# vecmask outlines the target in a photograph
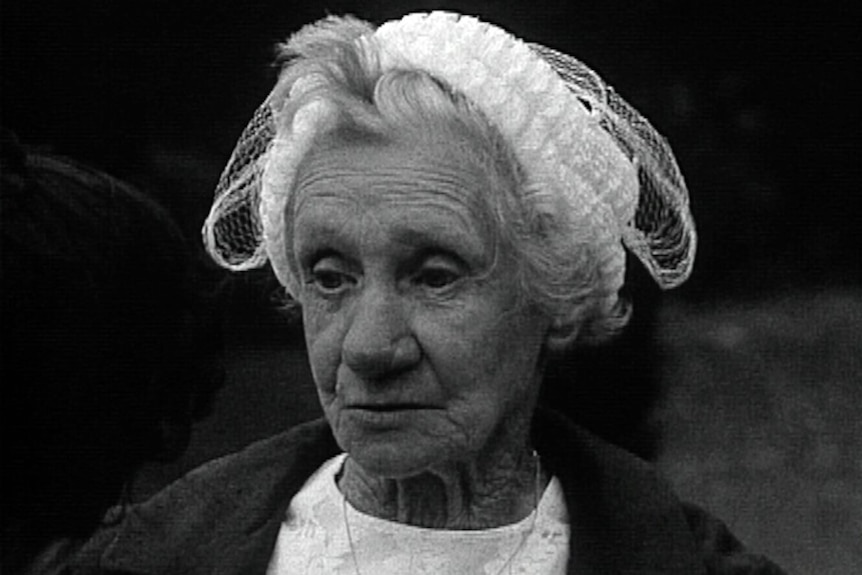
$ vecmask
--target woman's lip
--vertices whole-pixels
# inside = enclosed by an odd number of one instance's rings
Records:
[[[430,411],[428,407],[415,404],[396,404],[355,405],[343,409],[342,414],[345,419],[368,429],[384,430],[399,429],[413,425],[420,416],[420,412]]]
[[[347,409],[364,410],[378,412],[403,411],[411,410],[432,409],[432,407],[424,404],[406,403],[388,403],[384,404],[357,404],[346,406]]]

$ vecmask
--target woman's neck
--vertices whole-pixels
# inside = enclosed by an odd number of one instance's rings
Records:
[[[347,458],[338,481],[339,489],[356,509],[373,516],[416,526],[441,529],[486,529],[515,523],[528,516],[537,506],[547,480],[542,472],[538,456],[525,443],[519,449],[431,469],[413,477],[394,479],[376,476],[367,472],[351,458]]]

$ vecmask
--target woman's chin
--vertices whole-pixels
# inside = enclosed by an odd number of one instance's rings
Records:
[[[350,458],[366,472],[381,477],[399,479],[418,475],[428,470],[443,459],[440,455],[435,456],[434,450],[425,449],[413,442],[386,442],[376,441],[374,442],[355,442],[347,446],[346,450]]]
[[[365,471],[382,477],[401,478],[416,475],[434,466],[445,462],[452,447],[451,441],[440,441],[449,436],[436,413],[430,414],[420,410],[409,414],[401,413],[380,415],[376,413],[369,414],[352,410],[343,413],[334,421],[333,430],[338,444]]]

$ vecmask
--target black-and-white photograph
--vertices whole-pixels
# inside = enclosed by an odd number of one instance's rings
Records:
[[[66,3],[8,0],[0,3],[0,238],[2,482],[0,573],[10,575],[211,574],[274,575],[507,574],[862,574],[862,313],[859,32],[849,0],[778,4],[773,2],[397,0],[194,2],[84,0]]]

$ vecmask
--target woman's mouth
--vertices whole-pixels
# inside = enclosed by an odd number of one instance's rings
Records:
[[[342,415],[347,417],[362,425],[380,428],[402,427],[415,421],[420,412],[433,409],[426,405],[413,403],[385,403],[383,404],[356,404],[345,408]]]
[[[420,404],[408,403],[387,403],[385,404],[361,404],[349,407],[353,409],[360,409],[377,412],[387,412],[407,410],[413,410],[426,409],[427,407]]]

